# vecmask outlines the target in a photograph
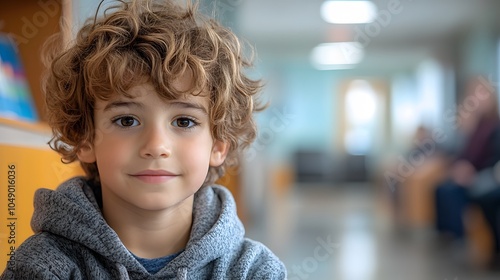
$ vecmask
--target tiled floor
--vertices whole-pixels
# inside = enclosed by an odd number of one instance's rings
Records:
[[[248,235],[265,243],[284,261],[289,273],[289,279],[382,280],[479,280],[500,279],[500,274],[485,271],[473,265],[467,257],[467,247],[461,244],[452,243],[446,245],[438,242],[436,237],[431,230],[405,231],[397,230],[393,224],[384,201],[367,185],[358,184],[333,187],[315,187],[304,185],[297,186],[286,195],[267,197],[267,214],[256,219],[260,222],[247,227]]]

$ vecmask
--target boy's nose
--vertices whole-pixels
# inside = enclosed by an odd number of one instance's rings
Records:
[[[168,158],[171,154],[170,142],[168,138],[166,129],[156,128],[152,128],[144,134],[144,141],[142,146],[140,152],[141,157],[146,158],[151,158],[155,159],[162,158]]]

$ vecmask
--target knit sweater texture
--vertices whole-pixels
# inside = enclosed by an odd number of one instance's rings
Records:
[[[7,266],[0,279],[182,279],[286,279],[286,270],[282,262],[264,245],[244,237],[244,228],[237,216],[235,202],[230,192],[222,186],[215,185],[203,187],[195,194],[193,210],[193,222],[189,240],[184,251],[154,275],[147,272],[122,243],[113,229],[109,227],[103,217],[92,189],[83,177],[76,177],[65,182],[55,190],[43,189],[36,190],[34,202],[35,210],[30,224],[35,234],[26,240],[15,252],[15,264]]]

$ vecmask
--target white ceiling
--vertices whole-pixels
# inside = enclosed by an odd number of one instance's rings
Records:
[[[323,0],[225,0],[234,3],[238,3],[236,17],[236,26],[244,37],[256,46],[260,56],[271,55],[277,57],[308,57],[310,50],[316,45],[323,42],[340,41],[358,41],[366,47],[366,54],[365,65],[378,65],[382,63],[396,67],[406,64],[410,64],[423,58],[438,45],[450,45],[457,36],[484,23],[491,26],[500,5],[500,1],[494,0],[373,0],[380,11],[386,11],[390,16],[385,24],[373,23],[371,36],[363,38],[359,37],[359,31],[369,27],[365,25],[335,25],[324,22],[320,16],[320,7]],[[400,14],[393,14],[389,13],[391,4],[398,3]]]

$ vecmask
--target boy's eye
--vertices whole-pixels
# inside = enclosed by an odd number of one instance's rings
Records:
[[[193,120],[188,118],[182,117],[184,118],[179,118],[175,120],[174,120],[172,124],[177,127],[184,128],[190,128],[198,124]]]
[[[139,125],[139,121],[137,120],[133,117],[129,116],[124,116],[126,117],[120,117],[114,120],[114,124],[115,122],[118,126],[125,127],[131,127]]]

